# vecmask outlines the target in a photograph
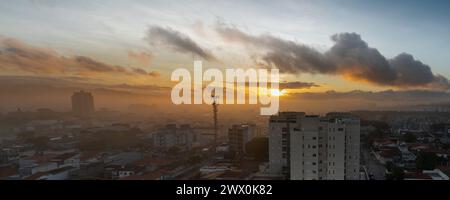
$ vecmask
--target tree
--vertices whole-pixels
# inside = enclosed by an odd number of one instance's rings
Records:
[[[403,168],[398,167],[394,166],[391,172],[391,173],[386,175],[388,180],[403,180],[404,178],[404,172]]]
[[[389,161],[387,162],[386,162],[385,166],[386,170],[391,171],[392,171],[395,166],[393,163],[394,162]]]
[[[439,158],[435,153],[423,152],[419,152],[417,155],[416,164],[416,168],[419,170],[431,170],[435,169],[438,164]]]
[[[408,143],[412,143],[416,142],[417,138],[416,135],[415,135],[411,133],[406,133],[403,137],[405,142]]]
[[[168,154],[173,156],[178,154],[180,152],[180,148],[176,146],[172,146],[174,147],[169,148],[167,154],[168,152]]]
[[[201,162],[202,160],[201,156],[199,155],[193,155],[188,158],[188,162],[191,164],[197,164]]]
[[[442,146],[442,148],[447,150],[450,149],[450,143],[445,143],[443,144],[442,144],[441,148]]]
[[[404,178],[404,169],[400,167],[397,167],[393,162],[388,161],[385,165],[386,168],[389,173],[386,174],[386,179],[391,180],[403,180]]]

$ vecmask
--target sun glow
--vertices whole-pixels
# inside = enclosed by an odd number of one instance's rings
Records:
[[[286,94],[286,91],[284,90],[275,89],[271,89],[270,92],[272,96],[282,96]]]

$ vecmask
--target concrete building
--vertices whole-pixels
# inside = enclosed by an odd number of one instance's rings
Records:
[[[87,117],[93,114],[95,109],[94,108],[94,99],[91,93],[87,92],[84,92],[83,90],[78,92],[74,92],[71,98],[72,102],[72,112],[76,115],[82,117]]]
[[[178,128],[176,124],[168,124],[166,127],[156,131],[153,137],[155,147],[164,149],[168,149],[172,147],[176,146],[183,149],[188,149],[192,148],[197,141],[198,140],[196,132],[188,125],[182,125]]]
[[[295,180],[341,180],[348,179],[350,180],[359,179],[360,134],[360,120],[345,113],[330,113],[325,116],[308,115],[300,112],[282,112],[277,115],[271,116],[269,124],[269,160],[270,172],[274,174],[281,174],[288,178]]]
[[[20,155],[18,149],[14,148],[3,148],[1,149],[0,150],[0,165],[2,164],[6,164],[13,161],[17,161],[19,159]]]
[[[228,133],[229,145],[229,149],[230,151],[235,153],[235,155],[241,155],[246,153],[246,150],[245,145],[249,142],[255,137],[256,137],[256,125],[252,124],[241,124],[239,125],[233,125],[232,128],[229,128]]]

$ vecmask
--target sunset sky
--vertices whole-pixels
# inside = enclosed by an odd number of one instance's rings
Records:
[[[450,4],[446,1],[381,0],[377,1],[336,0],[258,1],[168,1],[139,0],[129,1],[112,0],[108,1],[88,0],[0,0],[0,76],[25,76],[69,79],[74,82],[106,85],[171,87],[170,74],[175,68],[184,67],[192,70],[194,59],[204,60],[206,67],[230,68],[275,67],[280,69],[285,86],[297,92],[323,92],[331,90],[342,92],[357,90],[370,91],[401,90],[429,90],[445,92],[449,90],[450,64]]]

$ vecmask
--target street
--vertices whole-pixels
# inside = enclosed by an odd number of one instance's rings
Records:
[[[371,152],[369,149],[363,147],[362,150],[362,160],[364,165],[365,165],[371,179],[378,180],[385,180],[385,169],[384,165],[379,162]]]

